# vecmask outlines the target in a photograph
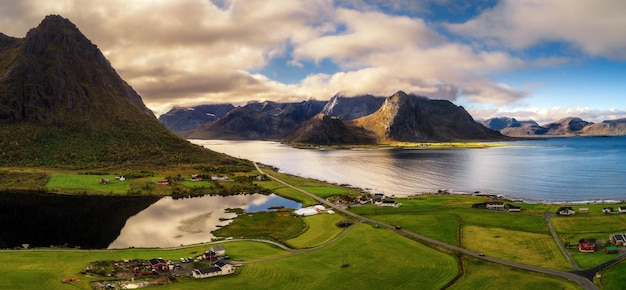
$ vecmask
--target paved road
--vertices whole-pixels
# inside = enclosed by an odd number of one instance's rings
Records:
[[[572,265],[575,272],[580,271],[582,270],[572,257],[569,252],[561,242],[551,223],[549,218],[556,215],[552,214],[544,214],[544,219],[548,227],[553,238],[557,244],[560,248],[562,252],[566,257],[569,261],[571,265]],[[593,280],[593,278],[590,279]]]
[[[482,256],[478,253],[439,241],[434,239],[401,229],[397,229],[394,225],[387,224],[368,218],[359,215],[342,208],[326,200],[306,191],[291,185],[273,176],[266,174],[270,178],[286,186],[299,191],[316,200],[323,204],[328,206],[347,215],[357,218],[361,221],[373,223],[395,230],[404,235],[421,241],[439,246],[463,254],[490,261],[495,263],[546,274],[558,276],[578,284],[585,289],[599,289],[593,282],[586,278],[573,273],[549,269],[522,264],[487,256]],[[255,167],[261,174],[265,174],[260,168],[257,163],[254,163]]]

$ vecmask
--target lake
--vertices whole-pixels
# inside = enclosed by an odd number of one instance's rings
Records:
[[[497,142],[506,146],[484,149],[413,149],[387,148],[326,150],[306,149],[297,149],[276,142],[258,141],[191,140],[190,141],[216,151],[277,167],[282,172],[340,184],[348,184],[375,192],[398,196],[406,196],[445,189],[451,192],[478,192],[533,201],[549,202],[576,201],[626,200],[626,136],[614,137],[575,137],[509,142]]]
[[[179,199],[153,196],[75,195],[52,194],[41,192],[0,191],[0,238],[0,248],[12,248],[21,247],[26,244],[30,247],[48,247],[52,246],[90,248],[170,247],[208,242],[213,238],[211,231],[229,223],[236,214],[225,212],[226,208],[239,208],[249,213],[269,210],[274,207],[301,208],[301,204],[272,194],[268,195],[256,194],[224,196],[207,196]]]
[[[250,195],[212,196],[205,196],[181,199],[174,199],[170,197],[162,198],[144,210],[129,218],[121,230],[119,236],[107,247],[110,249],[136,247],[171,247],[208,242],[214,237],[211,232],[231,222],[232,218],[236,217],[235,213],[225,212],[226,208],[239,208],[249,213],[263,211],[267,211],[273,207],[284,207],[296,209],[301,208],[301,204],[296,202],[273,194],[269,195],[254,194]]]

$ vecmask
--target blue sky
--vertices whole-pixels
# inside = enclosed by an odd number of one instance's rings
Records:
[[[309,99],[326,100],[338,93],[350,96],[365,94],[388,96],[399,90],[438,99],[446,99],[463,106],[477,119],[504,116],[535,120],[544,123],[573,115],[595,122],[626,117],[626,0],[577,1],[565,0],[395,0],[280,0],[266,1],[244,0],[190,0],[94,1],[56,0],[43,2],[34,0],[15,1],[0,0],[0,32],[16,37],[22,37],[48,14],[58,14],[69,19],[100,48],[121,76],[139,92],[146,104],[159,115],[173,107],[226,102],[242,105],[249,101],[299,101]]]

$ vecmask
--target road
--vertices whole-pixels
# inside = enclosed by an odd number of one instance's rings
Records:
[[[259,173],[264,174],[275,181],[300,192],[335,210],[358,219],[360,221],[373,223],[379,226],[386,227],[406,236],[417,240],[442,247],[453,251],[459,253],[500,264],[508,266],[561,277],[578,284],[585,289],[599,289],[593,282],[586,278],[573,273],[543,268],[522,264],[487,256],[481,256],[480,253],[472,251],[452,245],[424,236],[402,229],[396,229],[395,225],[386,224],[351,212],[328,201],[304,190],[289,184],[275,177],[263,172],[255,161],[254,164]]]
[[[544,219],[554,240],[560,248],[562,252],[566,257],[572,266],[575,272],[576,271],[580,271],[582,270],[574,260],[563,244],[561,243],[559,238],[550,221],[550,217],[555,216],[553,215],[544,214]]]

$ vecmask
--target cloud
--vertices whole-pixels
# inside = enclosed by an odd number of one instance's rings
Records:
[[[575,1],[563,0],[502,0],[495,7],[464,23],[446,25],[450,30],[460,35],[501,45],[520,50],[546,42],[563,41],[591,56],[599,56],[617,59],[626,60],[626,16],[626,2],[621,0]]]
[[[559,57],[534,60],[524,60],[498,50],[481,51],[476,46],[452,41],[424,19],[387,14],[380,11],[397,11],[406,4],[415,13],[427,13],[425,3],[405,0],[393,2],[369,0],[348,0],[335,2],[328,0],[275,1],[240,0],[236,1],[180,0],[176,1],[156,0],[134,1],[112,0],[94,4],[90,1],[40,1],[32,0],[14,1],[0,0],[0,31],[20,38],[48,14],[60,14],[75,23],[80,30],[100,48],[123,78],[139,92],[147,106],[161,114],[174,105],[188,105],[226,102],[240,104],[253,100],[294,101],[310,98],[327,99],[339,91],[347,95],[372,94],[387,96],[399,90],[435,98],[501,105],[521,102],[529,93],[494,81],[492,75],[528,66],[548,66],[568,61]],[[285,84],[257,72],[271,64],[272,59],[284,59],[295,68],[306,69],[305,63],[330,60],[342,69],[336,72],[312,73],[296,84]],[[498,6],[482,15],[499,10]]]

